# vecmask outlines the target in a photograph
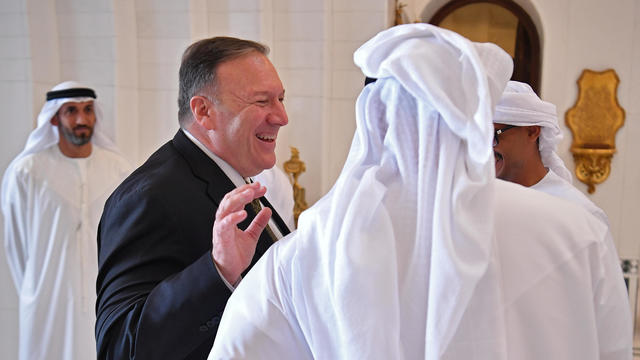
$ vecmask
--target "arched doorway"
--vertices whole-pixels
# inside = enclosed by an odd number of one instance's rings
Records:
[[[511,55],[514,61],[514,71],[511,79],[528,83],[539,95],[541,67],[541,50],[539,34],[531,18],[524,9],[512,1],[506,0],[452,0],[440,8],[428,22],[457,32],[473,41],[496,43]]]

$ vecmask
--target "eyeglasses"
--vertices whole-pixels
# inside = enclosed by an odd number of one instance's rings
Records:
[[[503,128],[495,130],[494,134],[493,143],[493,147],[497,146],[499,142],[499,140],[498,136],[504,132],[510,129],[517,127],[517,126],[510,125]]]

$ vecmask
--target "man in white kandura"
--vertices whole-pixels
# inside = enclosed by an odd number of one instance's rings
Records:
[[[1,204],[5,227],[4,238],[7,259],[19,298],[19,356],[21,360],[34,359],[73,359],[84,360],[96,358],[96,344],[94,335],[97,263],[96,235],[98,223],[107,196],[131,170],[129,164],[117,151],[114,144],[101,130],[104,120],[94,91],[75,82],[70,81],[59,84],[47,93],[47,99],[38,117],[36,129],[32,131],[23,150],[9,165],[2,180]]]
[[[504,51],[491,44],[475,44],[454,33],[425,23],[396,26],[375,36],[356,51],[354,60],[366,76],[379,79],[364,88],[357,102],[357,130],[345,166],[332,190],[299,218],[298,230],[272,246],[244,279],[228,301],[209,359],[631,359],[631,324],[630,309],[620,268],[612,259],[617,256],[607,247],[608,229],[584,209],[570,202],[495,178],[492,144],[492,114],[512,71],[512,61]],[[229,197],[222,206],[242,209],[241,200]],[[236,231],[226,231],[224,236],[233,238]]]
[[[494,114],[494,150],[496,162],[496,176],[500,179],[520,184],[576,203],[582,206],[609,226],[609,221],[603,210],[598,207],[581,192],[572,185],[572,178],[570,172],[556,152],[557,146],[562,139],[562,132],[558,124],[555,105],[540,99],[529,85],[521,82],[509,81]]]

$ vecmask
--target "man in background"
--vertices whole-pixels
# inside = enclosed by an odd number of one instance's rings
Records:
[[[10,164],[4,175],[2,183],[2,211],[4,218],[4,239],[8,263],[19,297],[19,356],[20,360],[33,359],[95,359],[95,339],[92,333],[95,323],[95,283],[97,272],[97,251],[95,238],[99,219],[107,196],[130,171],[129,163],[119,154],[112,142],[101,130],[105,122],[94,90],[68,80],[56,86],[46,94],[46,101],[38,117],[36,129],[31,132],[24,149]]]
[[[275,69],[267,57],[268,48],[256,42],[228,37],[217,37],[199,41],[188,47],[183,54],[179,75],[178,120],[180,127],[173,139],[158,149],[150,158],[119,186],[107,201],[98,232],[99,263],[96,335],[99,359],[205,359],[211,348],[227,300],[246,272],[277,239],[289,233],[289,229],[264,197],[266,189],[258,183],[252,183],[251,177],[274,166],[276,140],[280,128],[289,122],[284,106],[284,89]],[[224,229],[235,229],[237,241],[227,241],[212,230],[214,222]],[[240,199],[242,206],[224,206],[224,199]]]
[[[606,214],[581,192],[573,186],[570,172],[556,152],[557,146],[562,139],[562,133],[558,124],[555,105],[540,99],[528,84],[510,80],[497,107],[493,118],[495,131],[493,144],[496,166],[496,176],[501,179],[512,182],[556,196],[576,203],[582,206],[608,226],[609,222]]]

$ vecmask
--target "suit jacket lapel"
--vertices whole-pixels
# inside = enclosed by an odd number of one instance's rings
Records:
[[[217,165],[217,164],[195,145],[180,129],[173,138],[173,144],[189,165],[194,175],[198,178],[207,183],[207,196],[218,206],[225,194],[236,188],[233,183]]]

